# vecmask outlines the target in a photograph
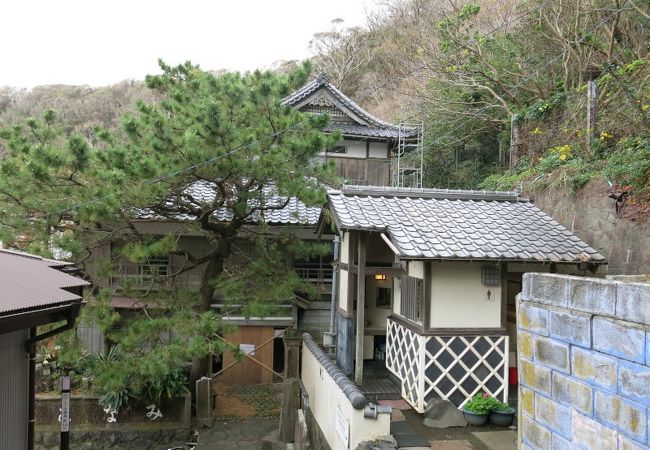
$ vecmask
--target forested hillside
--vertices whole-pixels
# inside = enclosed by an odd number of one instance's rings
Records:
[[[332,29],[315,34],[311,44],[316,72],[326,72],[344,92],[379,116],[394,121],[423,122],[426,132],[426,185],[436,187],[506,189],[551,186],[577,190],[591,178],[602,174],[611,181],[613,190],[632,193],[641,201],[650,197],[650,67],[649,50],[650,3],[646,0],[450,0],[383,0],[369,17],[365,28],[347,28],[339,21],[332,22]],[[36,116],[48,107],[59,111],[67,131],[80,131],[92,144],[94,127],[101,125],[116,130],[121,114],[130,108],[136,99],[150,99],[152,95],[140,82],[124,82],[105,88],[50,86],[23,92],[6,88],[0,91],[0,126],[12,125],[19,117]]]
[[[452,1],[394,0],[385,2],[369,21],[369,29],[337,30],[316,36],[315,43],[336,41],[337,45],[318,46],[329,50],[315,59],[319,68],[329,73],[346,92],[379,115],[395,120],[423,121],[426,129],[426,183],[431,186],[466,188],[512,189],[546,184],[575,190],[596,175],[605,175],[619,190],[633,192],[639,198],[648,198],[650,171],[650,68],[648,64],[650,2],[626,0],[538,0],[530,1],[502,0]],[[595,88],[589,101],[588,81],[594,80]],[[588,110],[593,120],[588,124]]]

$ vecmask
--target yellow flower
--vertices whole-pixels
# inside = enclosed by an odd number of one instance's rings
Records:
[[[532,134],[537,134],[535,135],[542,134],[542,130],[538,127],[536,127],[533,131],[532,129]]]
[[[567,154],[564,153],[560,155],[559,158],[560,160],[565,161],[567,158]]]
[[[600,140],[603,141],[609,139],[613,137],[613,135],[605,131],[602,131],[600,135]]]

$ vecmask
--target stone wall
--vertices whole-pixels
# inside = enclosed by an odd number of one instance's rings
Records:
[[[616,281],[548,274],[524,274],[523,291],[518,300],[518,341],[520,389],[519,414],[522,449],[639,449],[649,447],[650,367],[650,283],[625,283]]]
[[[616,213],[616,201],[608,197],[608,183],[603,179],[597,179],[590,182],[576,194],[571,194],[565,189],[552,189],[525,193],[534,201],[537,206],[608,258],[610,274],[650,274],[650,222],[649,218],[634,221]]]
[[[154,430],[151,425],[139,427],[132,425],[116,424],[108,425],[103,429],[84,427],[76,427],[71,423],[70,448],[81,450],[154,450],[171,448],[177,446],[181,446],[185,443],[193,440],[194,436],[190,428],[172,428],[158,427]],[[37,426],[35,432],[35,450],[58,450],[60,446],[60,432],[56,426]]]

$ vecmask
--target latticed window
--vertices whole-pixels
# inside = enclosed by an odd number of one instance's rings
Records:
[[[402,276],[400,282],[401,297],[400,308],[400,314],[407,319],[417,322],[421,322],[422,303],[424,295],[423,280],[414,277]]]
[[[167,276],[169,273],[169,256],[156,256],[154,257],[150,257],[147,262],[142,264],[138,265],[138,275],[143,277],[162,276]]]

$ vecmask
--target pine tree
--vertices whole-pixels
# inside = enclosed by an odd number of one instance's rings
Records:
[[[112,276],[120,259],[142,264],[157,256],[183,257],[183,264],[170,274],[151,274],[152,286],[145,292],[122,286],[130,297],[140,297],[144,308],[120,332],[113,329],[119,317],[109,305],[113,290],[97,290],[85,314],[103,327],[120,356],[102,360],[97,380],[106,403],[126,402],[130,396],[159,397],[165,383],[176,386],[180,370],[193,360],[191,380],[205,374],[208,352],[220,352],[222,344],[214,337],[225,329],[210,307],[217,293],[224,300],[244,305],[243,314],[265,314],[297,292],[311,292],[290,268],[290,259],[323,251],[298,240],[290,229],[267,226],[263,217],[296,198],[308,205],[322,205],[325,199],[321,183],[332,176],[331,167],[318,163],[316,156],[339,138],[322,133],[328,117],[304,114],[281,104],[283,98],[305,82],[310,71],[307,64],[284,77],[267,72],[211,74],[189,63],[173,67],[160,63],[163,73],[146,77],[147,86],[156,92],[159,103],[138,103],[136,114],[123,118],[126,141],[103,130],[96,131],[101,140],[92,147],[81,135],[61,136],[54,113],[1,132],[7,154],[0,164],[0,240],[12,246],[50,256],[55,247],[69,253],[71,259],[87,274],[101,266],[104,276]],[[162,283],[173,286],[173,279],[199,267],[202,273],[199,292],[156,288]],[[201,255],[192,254],[177,245],[180,234],[203,235],[209,244]],[[170,233],[158,237],[142,231],[137,224],[143,219],[172,221],[176,225]],[[242,237],[249,237],[252,257],[234,267],[227,264]],[[112,245],[114,253],[99,261],[93,254]],[[162,332],[173,337],[161,341]]]

